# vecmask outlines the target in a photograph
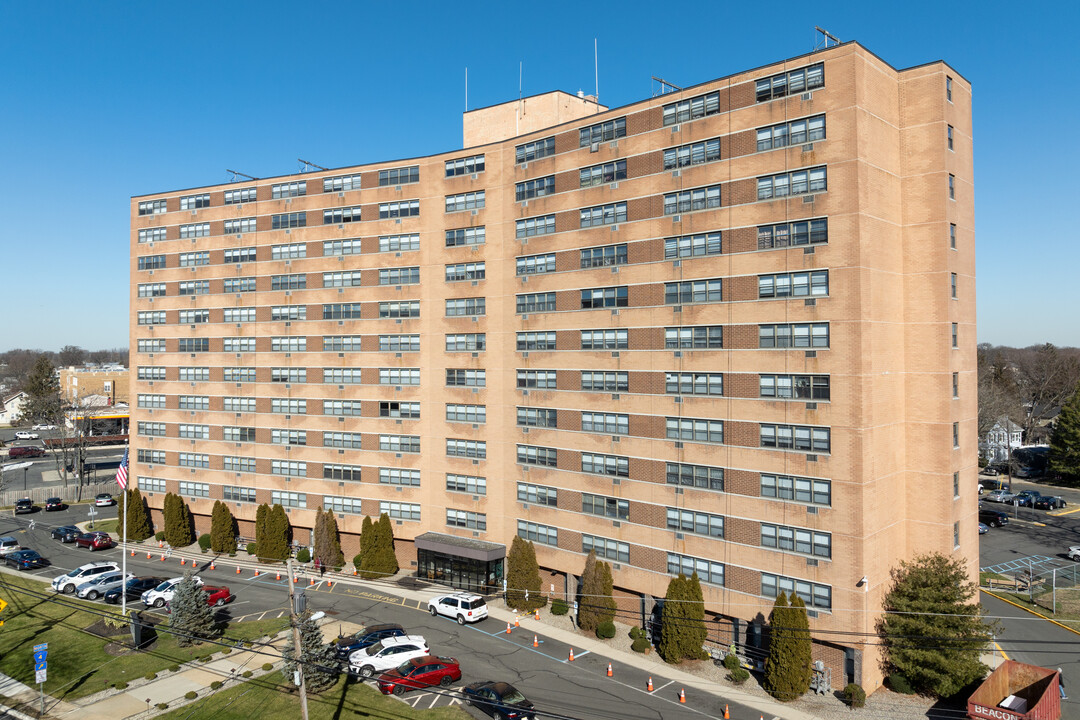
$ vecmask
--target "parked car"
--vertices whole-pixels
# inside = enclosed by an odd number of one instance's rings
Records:
[[[125,593],[129,601],[138,601],[141,597],[142,593],[159,585],[165,579],[157,577],[133,577],[128,579],[123,586],[114,587],[105,592],[103,598],[106,603],[115,604],[119,604],[121,600],[121,592]]]
[[[162,582],[154,588],[146,591],[145,590],[140,599],[148,607],[152,606],[158,608],[163,606],[173,598],[175,591],[175,586],[184,578],[180,577],[176,577]],[[192,576],[197,585],[202,586],[203,581],[199,576]]]
[[[380,691],[384,694],[400,695],[411,689],[420,689],[437,685],[445,687],[461,679],[461,671],[457,659],[427,655],[406,661],[396,668],[381,675],[377,682]]]
[[[1038,491],[1025,490],[1015,494],[1013,498],[1010,502],[1013,504],[1017,504],[1022,507],[1032,507],[1036,499],[1038,499],[1041,495]]]
[[[203,585],[201,589],[207,593],[207,602],[210,607],[220,607],[233,600],[235,596],[231,593],[228,587],[216,587]],[[171,614],[171,599],[165,603],[164,607],[167,613]]]
[[[989,502],[1004,503],[1010,503],[1014,497],[1012,493],[1006,490],[995,490],[986,494],[982,499]]]
[[[14,438],[18,440],[36,440],[40,439],[40,435],[38,433],[30,431],[15,431]]]
[[[356,634],[338,637],[333,644],[337,658],[342,662],[346,662],[351,654],[356,651],[370,646],[385,638],[402,636],[406,634],[402,626],[397,624],[377,624],[365,628]]]
[[[989,466],[980,470],[980,473],[986,475],[995,476],[999,474],[998,470],[994,466]]]
[[[978,518],[980,523],[984,523],[993,528],[999,527],[1008,523],[1008,516],[1003,512],[993,509],[980,507]]]
[[[43,448],[36,446],[14,446],[9,449],[8,454],[9,459],[30,458],[42,457],[46,454]]]
[[[989,530],[989,526],[982,522],[979,522],[978,525],[979,534],[986,534]]]
[[[78,586],[92,578],[104,573],[121,571],[116,562],[96,562],[83,565],[53,579],[51,586],[54,591],[70,594],[74,593]]]
[[[76,595],[80,598],[85,598],[91,600],[96,600],[110,590],[114,588],[121,588],[126,580],[135,576],[129,573],[126,577],[121,573],[103,573],[94,577],[79,585],[76,589]]]
[[[76,548],[87,548],[91,551],[111,548],[116,544],[108,533],[100,531],[81,533],[75,541]]]
[[[60,497],[52,497],[45,500],[45,512],[54,511],[61,511],[67,508],[67,506]]]
[[[95,498],[95,506],[101,507],[104,506],[111,506],[116,504],[116,502],[112,495],[108,493],[100,493]]]
[[[11,536],[0,537],[0,556],[6,555],[17,551],[21,549],[21,545],[17,539]]]
[[[432,616],[441,615],[453,618],[461,625],[482,620],[488,616],[488,610],[484,598],[478,595],[469,593],[454,593],[433,598],[428,603],[428,610]]]
[[[487,681],[475,682],[461,688],[466,702],[498,720],[534,720],[536,716],[533,712],[534,704],[513,686],[504,682]]]
[[[1080,544],[1075,546],[1070,546],[1067,553],[1070,560],[1080,562]]]
[[[69,543],[74,542],[77,537],[83,533],[78,527],[69,525],[57,527],[52,530],[50,534],[52,539],[59,540],[63,543]]]
[[[24,498],[16,501],[15,506],[15,514],[35,513],[38,509],[30,498]]]
[[[364,678],[368,678],[399,666],[406,660],[429,655],[430,650],[424,637],[419,635],[405,635],[386,638],[361,650],[354,651],[349,658],[349,673]]]
[[[33,550],[18,550],[4,556],[4,561],[6,565],[13,567],[19,570],[26,570],[49,565],[48,561],[37,552]]]
[[[32,426],[32,430],[39,431],[48,431],[57,429],[57,426],[52,424],[36,424]]]
[[[1040,495],[1034,502],[1034,507],[1037,509],[1053,510],[1065,507],[1067,503],[1059,496]]]

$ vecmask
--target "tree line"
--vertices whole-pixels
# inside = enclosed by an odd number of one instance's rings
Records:
[[[985,343],[977,346],[978,390],[979,415],[978,420],[979,437],[984,437],[1000,417],[1007,416],[1023,428],[1025,442],[1044,441],[1037,430],[1047,422],[1073,393],[1080,379],[1080,348],[1071,347],[1059,348],[1049,343],[1021,348],[998,346]]]
[[[53,367],[80,366],[87,362],[98,364],[118,364],[128,367],[129,357],[129,348],[121,348],[94,350],[88,350],[72,345],[66,345],[58,352],[35,349],[13,349],[0,353],[0,363],[8,366],[1,375],[14,379],[16,389],[25,389],[24,385],[38,359],[44,356]]]

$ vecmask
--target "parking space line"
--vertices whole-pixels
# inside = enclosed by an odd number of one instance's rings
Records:
[[[659,687],[654,690],[654,694],[660,692],[660,691],[674,683],[674,680],[670,680],[670,681]]]

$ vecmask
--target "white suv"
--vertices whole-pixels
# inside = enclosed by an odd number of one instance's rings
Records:
[[[468,593],[456,593],[448,595],[438,596],[429,600],[428,609],[432,616],[442,615],[456,619],[459,625],[463,625],[467,622],[477,622],[488,617],[488,610],[484,598],[479,595]]]
[[[352,652],[349,657],[349,671],[354,675],[367,678],[399,666],[406,661],[429,654],[429,648],[424,637],[417,635],[405,635],[385,638],[371,646]]]
[[[39,434],[35,432],[23,431],[17,431],[14,435],[15,439],[20,440],[36,440],[40,438]]]
[[[52,581],[51,586],[54,591],[70,594],[74,593],[78,587],[99,575],[108,572],[120,572],[120,568],[116,562],[98,562],[84,565],[56,578]]]
[[[172,600],[175,592],[175,588],[183,578],[177,577],[162,582],[154,588],[148,590],[143,593],[140,599],[147,607],[153,606],[159,608]],[[193,576],[193,579],[197,585],[201,587],[204,581],[198,576]]]

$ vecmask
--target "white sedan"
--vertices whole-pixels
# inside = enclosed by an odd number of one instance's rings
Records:
[[[1075,546],[1070,546],[1067,553],[1070,560],[1080,562],[1080,544]]]
[[[351,653],[349,657],[349,670],[351,674],[367,678],[399,666],[406,661],[429,654],[430,650],[424,637],[417,635],[405,635],[385,638],[374,644]]]
[[[24,431],[17,431],[14,435],[15,439],[20,440],[35,440],[40,439],[40,435],[36,432]]]
[[[37,424],[32,426],[32,430],[39,431],[48,431],[57,429],[57,426],[52,424]]]

